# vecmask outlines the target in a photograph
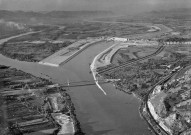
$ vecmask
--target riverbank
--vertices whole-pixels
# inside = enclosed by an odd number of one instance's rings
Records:
[[[158,85],[167,79],[172,78],[173,74],[179,71],[182,67],[186,67],[186,65],[189,65],[190,59],[184,56],[186,55],[175,52],[168,51],[168,49],[164,48],[160,51],[160,46],[151,56],[139,61],[137,61],[124,67],[119,69],[116,65],[117,68],[111,72],[107,72],[100,75],[106,80],[108,79],[119,78],[120,81],[115,82],[115,87],[120,90],[126,92],[124,93],[132,94],[142,102],[142,103],[139,109],[140,114],[141,118],[144,118],[152,131],[160,135],[173,134],[178,132],[182,132],[182,129],[187,129],[186,126],[175,127],[173,133],[171,129],[178,124],[176,117],[173,116],[175,114],[169,115],[165,112],[168,117],[164,120],[163,115],[164,117],[163,106],[162,108],[163,102],[161,99],[165,97],[163,93],[157,94],[156,99],[152,99],[149,97],[151,92],[153,91],[154,86]],[[106,57],[105,55],[111,52],[109,47],[109,49],[102,53],[101,52],[101,57]],[[168,91],[170,85],[165,85],[167,86],[162,86],[164,91]],[[178,84],[175,80],[171,82],[175,82],[172,86],[173,88]],[[93,67],[95,76],[97,74],[95,66]],[[101,60],[96,58],[93,65],[97,59],[98,63]],[[182,81],[179,77],[177,80],[182,83]],[[131,76],[127,79],[125,75]],[[160,88],[162,87],[156,87],[156,91]],[[186,95],[186,97],[190,99],[190,96]],[[173,94],[169,91],[169,95]],[[188,76],[181,78],[188,78]],[[171,54],[170,58],[168,54]],[[189,88],[183,90],[189,90]],[[171,102],[177,102],[176,100]],[[166,106],[165,109],[169,109]],[[183,124],[180,121],[179,123]],[[179,128],[178,130],[177,132],[177,128]],[[175,94],[178,95],[173,91]],[[162,109],[159,111],[157,110]],[[170,65],[170,67],[167,66]],[[160,114],[160,118],[159,115],[157,115]],[[166,59],[164,60],[161,59]],[[182,99],[183,100],[186,98]]]
[[[93,60],[90,66],[91,71],[93,75],[94,80],[99,89],[106,95],[105,91],[102,89],[98,82],[100,77],[102,81],[103,79],[104,78],[109,79],[111,81],[115,83],[116,88],[121,90],[127,93],[133,93],[129,91],[127,91],[119,87],[118,82],[120,77],[116,78],[116,77],[111,78],[107,78],[107,77],[103,75],[99,75],[98,73],[100,69],[106,68],[108,66],[113,66],[112,62],[111,64],[114,55],[118,52],[118,50],[122,49],[127,48],[130,46],[134,45],[138,47],[147,46],[149,46],[148,48],[150,49],[150,46],[153,46],[155,47],[159,45],[158,44],[157,42],[149,41],[135,40],[137,41],[132,40],[131,42],[131,40],[126,42],[114,41],[108,41],[113,44],[112,45],[97,55]],[[138,95],[136,96],[140,98],[138,99],[142,99],[140,95]]]
[[[90,67],[95,80],[97,81],[99,77],[112,80],[113,79],[120,78],[120,80],[118,81],[114,81],[115,88],[126,93],[130,95],[131,94],[138,99],[143,103],[145,98],[145,97],[149,91],[149,89],[147,86],[143,92],[143,88],[138,89],[138,87],[131,87],[131,89],[126,87],[119,87],[123,85],[123,83],[121,83],[125,80],[120,76],[123,76],[122,74],[124,74],[123,71],[124,70],[118,69],[116,70],[120,70],[121,74],[122,75],[115,77],[117,76],[113,76],[112,72],[110,77],[108,79],[107,77],[104,73],[104,75],[100,74],[98,78],[97,68],[104,67],[110,64],[110,60],[117,50],[121,48],[125,48],[123,47],[125,46],[121,45],[122,46],[114,44],[114,46],[112,46],[102,52],[95,57]],[[137,68],[139,70],[143,68],[139,67],[145,65],[141,63],[136,63],[131,65],[129,65],[130,67],[128,68],[135,70]],[[143,116],[140,111],[140,109],[139,108],[140,116],[142,116]],[[137,85],[140,85],[140,82],[137,82]],[[132,74],[132,71],[130,71],[129,74]],[[100,89],[103,91],[104,91],[101,87]],[[137,70],[135,73],[137,74]],[[98,83],[98,87],[100,87],[99,85]],[[109,76],[108,74],[110,74],[105,73]],[[126,71],[128,71],[127,68]],[[140,43],[139,45],[141,46]],[[130,90],[133,89],[135,90]],[[155,53],[154,51],[153,53]],[[114,72],[116,72],[115,70]],[[144,117],[140,117],[142,118]],[[115,50],[112,50],[113,49]],[[157,50],[156,51],[157,53]]]
[[[67,47],[63,48],[57,52],[50,56],[40,61],[39,64],[47,65],[52,66],[57,66],[57,67],[62,64],[62,65],[66,63],[83,51],[88,48],[88,47],[92,45],[100,42],[104,40],[102,38],[98,38],[96,39],[86,39],[80,40],[74,43]]]
[[[0,45],[0,53],[7,57],[21,61],[34,62],[38,62],[51,55],[59,50],[61,49],[59,48],[64,48],[70,45],[72,43],[68,41],[59,42],[61,43],[46,41],[39,41],[38,43],[28,42],[10,42],[8,41]]]
[[[122,92],[118,91],[111,85],[106,83],[101,85],[107,93],[106,97],[95,85],[80,87],[71,87],[67,92],[70,96],[75,107],[75,112],[76,116],[80,123],[80,127],[85,134],[101,134],[99,133],[108,134],[113,134],[122,135],[127,133],[132,134],[149,134],[147,127],[144,121],[139,118],[139,114],[137,110],[139,104],[138,100],[131,96],[126,95]],[[89,47],[65,64],[58,67],[54,67],[30,62],[26,62],[10,59],[0,55],[1,64],[13,67],[38,77],[46,78],[51,81],[58,84],[65,86],[67,81],[74,82],[78,82],[87,81],[94,82],[92,75],[89,73],[90,69],[89,63],[91,63],[94,57],[101,52],[112,45],[107,42],[101,42],[96,44]],[[115,111],[119,109],[121,111]],[[128,122],[131,121],[131,123]]]
[[[133,98],[128,98],[120,92],[116,92],[114,87],[107,86],[108,88],[107,92],[107,96],[100,94],[99,90],[95,87],[90,86],[86,87],[70,88],[72,89],[66,93],[69,93],[75,106],[75,113],[77,118],[80,122],[80,126],[85,134],[98,134],[101,132],[105,133],[118,134],[124,134],[128,132],[140,134],[141,133],[147,133],[147,126],[138,117],[137,107],[139,103]],[[106,42],[100,42],[94,45],[92,45],[87,49],[78,54],[78,57],[74,57],[68,62],[64,64],[64,69],[62,63],[58,68],[41,64],[29,62],[22,62],[4,57],[0,57],[1,63],[5,63],[5,65],[12,66],[16,68],[32,74],[36,76],[44,77],[57,83],[65,85],[65,83],[68,79],[68,77],[70,81],[81,81],[86,80],[93,81],[92,76],[89,72],[89,64],[95,56],[103,50],[109,47],[112,45],[105,41]],[[130,110],[127,115],[127,108],[130,108]],[[130,124],[129,121],[133,120],[134,122]],[[123,102],[131,102],[133,103],[129,104]],[[122,110],[119,112],[113,111],[115,110]],[[115,97],[111,96],[115,93]],[[138,127],[139,130],[137,130],[137,123]],[[111,102],[113,104],[107,104]],[[93,123],[90,121],[96,121]],[[75,122],[78,124],[79,126],[79,122]],[[60,127],[59,123],[57,127]],[[96,111],[99,109],[99,112]],[[111,110],[113,110],[111,114]],[[88,119],[85,117],[89,117]]]
[[[45,79],[35,77],[30,74],[21,71],[14,68],[10,68],[6,66],[0,66],[1,77],[0,83],[2,84],[0,94],[1,92],[1,100],[0,118],[2,122],[0,125],[0,134],[24,134],[28,133],[33,134],[54,134],[61,133],[65,132],[65,133],[81,135],[83,134],[80,128],[80,126],[75,114],[75,109],[70,97],[62,87],[49,81]],[[61,125],[54,117],[53,116],[57,115],[64,116],[68,118],[61,122],[66,126]]]

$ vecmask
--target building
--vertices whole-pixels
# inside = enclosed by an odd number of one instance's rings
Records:
[[[106,39],[109,40],[124,42],[127,42],[129,40],[126,38],[122,38],[116,37],[113,37]]]

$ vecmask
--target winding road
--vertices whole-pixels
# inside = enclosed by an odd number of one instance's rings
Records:
[[[102,74],[106,72],[112,71],[113,70],[122,68],[126,66],[128,66],[140,61],[147,59],[156,55],[163,51],[163,49],[166,47],[162,45],[162,46],[157,49],[157,51],[152,54],[148,55],[144,57],[142,57],[136,60],[125,62],[118,66],[108,68],[101,70],[98,71],[98,74]]]
[[[144,101],[146,109],[147,112],[152,120],[152,121],[156,122],[155,123],[160,129],[161,130],[165,133],[167,134],[165,135],[169,135],[168,134],[156,121],[152,115],[148,106],[148,100],[151,93],[152,93],[156,86],[161,84],[165,82],[166,81],[167,81],[180,72],[182,72],[180,71],[185,69],[183,68],[180,69],[172,73],[163,79],[161,80],[153,86],[147,95]],[[154,125],[150,125],[150,123],[148,123],[151,127]],[[153,130],[155,130],[154,127]],[[159,133],[156,131],[155,131],[155,132]]]

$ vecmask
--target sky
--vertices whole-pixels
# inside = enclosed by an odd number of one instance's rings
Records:
[[[191,0],[0,0],[0,10],[13,10],[42,11],[62,10],[66,11],[75,10],[109,10],[117,12],[124,12],[128,13],[148,11],[155,10],[159,9],[159,10],[163,9],[178,8],[191,8]]]

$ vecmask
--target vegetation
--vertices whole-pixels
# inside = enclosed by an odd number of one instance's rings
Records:
[[[157,121],[159,121],[165,124],[167,128],[172,134],[177,135],[182,133],[185,134],[189,134],[190,132],[191,125],[190,118],[191,120],[190,105],[190,79],[191,81],[190,74],[190,67],[180,73],[182,74],[177,76],[179,77],[174,77],[168,81],[162,84],[157,88],[156,87],[153,93],[156,91],[159,91],[155,94],[151,94],[149,99],[154,108],[155,111],[157,115]],[[191,63],[189,62],[188,66]],[[187,60],[187,62],[189,61],[191,60]]]
[[[0,52],[4,55],[14,59],[17,59],[22,61],[37,62],[47,57],[64,47],[66,47],[72,43],[68,41],[66,41],[62,43],[52,43],[48,42],[42,43],[27,43],[23,42],[13,43],[5,43],[2,45],[1,46]]]
[[[29,28],[21,24],[20,24],[13,22],[7,22],[2,19],[0,19],[0,39],[6,38],[12,36],[27,32],[27,31],[31,30]]]
[[[183,54],[172,52],[166,48],[166,49],[162,51],[162,52],[155,56],[135,63],[129,66],[127,66],[123,68],[117,69],[111,72],[106,72],[102,74],[105,78],[116,79],[120,79],[120,81],[116,82],[116,87],[119,89],[124,91],[128,93],[135,93],[140,99],[144,99],[147,94],[152,86],[158,82],[163,78],[170,74],[173,69],[178,65],[177,63],[180,59],[184,57],[185,55]],[[121,61],[126,61],[126,57],[122,57],[118,64],[111,64],[114,65],[120,65]]]
[[[57,122],[53,119],[51,115],[55,114],[55,110],[59,111],[64,114],[68,115],[74,121],[75,127],[77,133],[81,134],[81,131],[79,127],[79,124],[74,113],[74,109],[73,105],[69,96],[64,89],[56,84],[54,84],[47,80],[40,78],[35,77],[31,75],[15,69],[3,66],[0,66],[0,85],[1,83],[0,100],[0,133],[3,135],[15,135],[19,134],[20,135],[26,133],[32,133],[37,134],[41,130],[49,130],[50,128],[51,134],[55,134],[60,127]]]
[[[149,55],[153,53],[157,50],[158,46],[140,46],[142,47],[138,46],[130,46],[127,48],[118,50],[113,56],[112,59],[112,64],[116,64],[114,65],[120,64],[124,62],[126,62],[138,59],[145,56]]]

